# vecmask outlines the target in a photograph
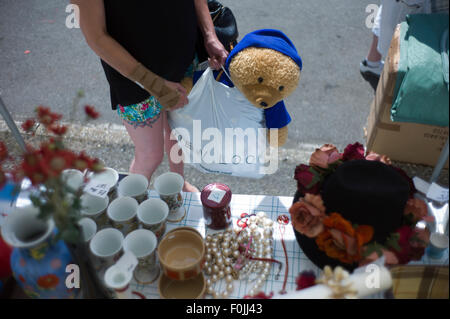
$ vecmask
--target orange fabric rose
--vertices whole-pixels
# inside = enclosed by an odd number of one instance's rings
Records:
[[[316,150],[312,155],[309,162],[310,166],[323,168],[326,169],[328,168],[330,164],[334,163],[342,158],[342,156],[339,152],[337,148],[332,144],[324,144],[320,149],[316,149]]]
[[[324,251],[329,257],[340,260],[342,262],[350,264],[361,260],[362,246],[371,240],[374,232],[373,227],[366,225],[360,225],[355,229],[350,222],[346,220],[338,213],[332,213],[323,220],[324,231],[316,238],[316,243],[320,250]]]
[[[322,220],[326,217],[325,212],[325,207],[321,198],[320,195],[307,195],[306,197],[301,199],[297,202],[293,204],[289,210],[290,215],[293,226],[295,230],[304,235],[311,238],[315,237],[323,231],[323,227]]]

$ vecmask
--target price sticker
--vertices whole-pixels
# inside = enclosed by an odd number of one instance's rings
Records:
[[[217,203],[221,203],[221,202],[223,198],[226,193],[226,191],[218,189],[214,189],[210,194],[207,199],[213,201]]]
[[[85,192],[89,193],[91,195],[99,197],[104,198],[107,196],[110,189],[110,187],[108,184],[104,184],[90,183],[85,187]]]

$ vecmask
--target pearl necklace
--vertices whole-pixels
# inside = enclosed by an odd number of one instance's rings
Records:
[[[255,283],[249,291],[248,295],[253,296],[259,293],[269,274],[271,269],[271,261],[273,250],[273,221],[263,212],[259,212],[255,215],[251,215],[243,214],[242,218],[238,221],[238,228],[232,229],[230,228],[222,232],[206,236],[206,253],[205,272],[208,277],[206,281],[207,293],[214,298],[227,299],[234,289],[234,280],[244,280]],[[219,292],[214,289],[218,284],[218,280],[225,280],[226,286],[225,291]]]

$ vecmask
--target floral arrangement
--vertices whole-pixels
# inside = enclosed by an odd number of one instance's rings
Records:
[[[355,160],[379,161],[392,166],[390,159],[386,156],[371,152],[365,153],[364,147],[359,142],[347,146],[342,154],[333,144],[325,144],[314,152],[310,158],[309,165],[300,165],[296,167],[295,177],[297,181],[298,191],[305,195],[289,209],[293,226],[296,231],[310,238],[314,238],[319,249],[323,251],[330,257],[347,264],[357,263],[362,266],[384,256],[387,265],[404,264],[412,260],[420,260],[429,241],[429,230],[415,227],[420,220],[429,221],[433,218],[427,215],[427,205],[421,200],[413,197],[416,190],[412,181],[404,171],[399,168],[393,167],[410,182],[410,197],[404,210],[404,224],[387,238],[386,242],[382,245],[376,242],[371,242],[375,231],[371,225],[354,225],[349,221],[345,219],[337,212],[326,213],[326,209],[320,193],[325,178],[332,173],[344,162]]]
[[[39,218],[46,219],[52,216],[59,231],[54,240],[62,239],[67,242],[75,244],[79,241],[81,233],[78,224],[80,218],[82,187],[78,190],[72,190],[66,186],[62,173],[65,169],[74,169],[79,170],[85,174],[85,181],[87,181],[87,172],[99,172],[104,168],[98,159],[92,158],[82,152],[78,154],[65,147],[63,138],[69,128],[59,123],[63,115],[52,112],[49,107],[39,106],[35,109],[36,117],[26,120],[22,125],[22,129],[33,136],[39,126],[43,126],[50,137],[40,144],[37,149],[28,144],[26,150],[16,162],[9,155],[4,143],[0,140],[0,190],[7,181],[7,175],[11,176],[19,189],[23,179],[28,178],[31,182],[31,191],[30,199],[33,205],[39,209]],[[97,118],[100,114],[91,106],[85,106],[85,112],[89,120]],[[9,160],[13,163],[13,169],[7,173],[3,168],[3,164]]]

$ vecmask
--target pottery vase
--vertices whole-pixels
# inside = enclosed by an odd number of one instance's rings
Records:
[[[55,236],[57,231],[53,220],[51,219],[44,221],[38,218],[38,209],[32,206],[18,208],[8,216],[2,228],[2,235],[5,241],[14,248],[11,257],[11,267],[13,275],[17,282],[23,290],[30,298],[48,299],[69,299],[76,298],[79,294],[80,290],[65,282],[74,282],[67,279],[71,272],[66,272],[66,267],[74,263],[72,256],[66,244],[61,240],[55,241]]]

